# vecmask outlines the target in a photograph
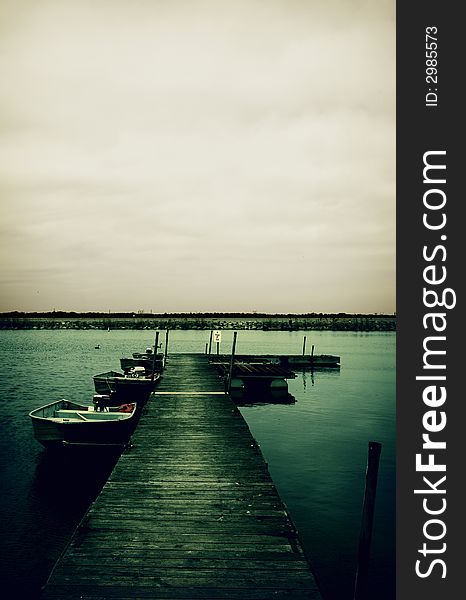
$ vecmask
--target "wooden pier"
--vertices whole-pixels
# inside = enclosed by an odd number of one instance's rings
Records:
[[[265,364],[270,365],[280,365],[285,369],[292,369],[295,367],[302,368],[306,368],[310,370],[334,368],[339,370],[340,366],[340,356],[328,355],[315,355],[311,354],[301,355],[291,354],[285,355],[281,354],[259,355],[253,355],[235,354],[235,361],[242,364],[255,365]],[[212,352],[209,358],[212,364],[229,364],[230,360],[230,355],[217,355]]]
[[[145,408],[132,440],[133,446],[123,453],[109,479],[78,528],[43,589],[42,600],[211,599],[263,600],[268,599],[322,599],[296,532],[272,481],[262,454],[240,412],[224,391],[223,383],[204,355],[169,355],[166,370],[153,396]]]

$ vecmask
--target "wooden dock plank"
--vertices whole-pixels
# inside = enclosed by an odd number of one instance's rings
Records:
[[[293,525],[270,477],[266,463],[240,412],[223,390],[223,383],[204,355],[171,355],[157,390],[145,408],[129,449],[123,453],[108,481],[76,531],[67,549],[55,566],[42,594],[42,600],[122,600],[138,598],[209,599],[295,599],[322,600],[318,588]]]
[[[272,598],[276,600],[323,600],[318,590],[284,590],[256,589],[248,588],[245,595],[245,589],[236,587],[228,588],[224,587],[220,588],[211,587],[207,588],[196,587],[170,588],[138,588],[136,596],[133,585],[125,586],[115,584],[110,587],[102,584],[92,585],[84,585],[77,589],[72,589],[66,585],[49,584],[47,598],[51,600],[106,600],[156,600],[160,599],[175,600],[216,600],[220,599],[239,600],[268,600]]]

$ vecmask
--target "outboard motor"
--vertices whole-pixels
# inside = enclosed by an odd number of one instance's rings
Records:
[[[93,402],[95,411],[103,412],[107,407],[111,406],[111,401],[110,403],[111,396],[109,395],[95,394],[93,397]]]

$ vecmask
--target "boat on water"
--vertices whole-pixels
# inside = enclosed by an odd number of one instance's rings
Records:
[[[140,403],[146,403],[161,376],[158,372],[149,374],[145,368],[141,366],[136,366],[123,373],[112,370],[104,373],[98,374],[93,377],[95,390],[99,394],[113,394],[117,397],[119,402],[132,401]]]
[[[162,372],[165,366],[165,358],[163,353],[158,353],[154,355],[152,348],[147,348],[145,352],[141,353],[137,352],[132,353],[132,357],[124,357],[120,358],[120,364],[121,368],[125,373],[135,367],[142,367],[151,373],[158,373]]]
[[[136,352],[132,353],[132,357],[135,358],[153,358],[154,352],[152,348],[151,347],[147,347],[145,352]]]
[[[33,429],[34,436],[44,447],[55,447],[71,445],[124,446],[128,443],[130,437],[136,425],[138,412],[136,403],[124,404],[117,406],[100,406],[96,403],[91,406],[82,405],[68,400],[62,399],[36,409],[29,413]]]

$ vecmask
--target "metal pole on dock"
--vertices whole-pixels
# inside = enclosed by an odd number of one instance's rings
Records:
[[[235,353],[237,336],[237,332],[235,331],[233,335],[233,339],[231,355],[230,366],[228,381],[228,393],[230,392],[231,386],[231,382],[233,373],[233,369]]]
[[[213,330],[211,330],[210,333],[209,345],[208,350],[208,354],[210,358],[211,352],[212,341],[213,335]]]
[[[306,343],[306,336],[304,336],[303,341],[303,346],[302,353],[303,357],[305,355]]]
[[[168,351],[168,347],[169,333],[169,329],[166,330],[165,339],[165,349],[164,353],[165,359],[167,359]]]
[[[152,370],[152,375],[154,375],[155,371],[156,358],[157,356],[158,347],[159,331],[157,331],[155,336],[154,351],[153,361]]]
[[[379,462],[382,445],[377,442],[369,442],[368,447],[368,459],[366,473],[366,478],[359,544],[358,555],[358,563],[355,583],[354,600],[367,600],[368,596],[367,585],[368,568],[375,502]]]

